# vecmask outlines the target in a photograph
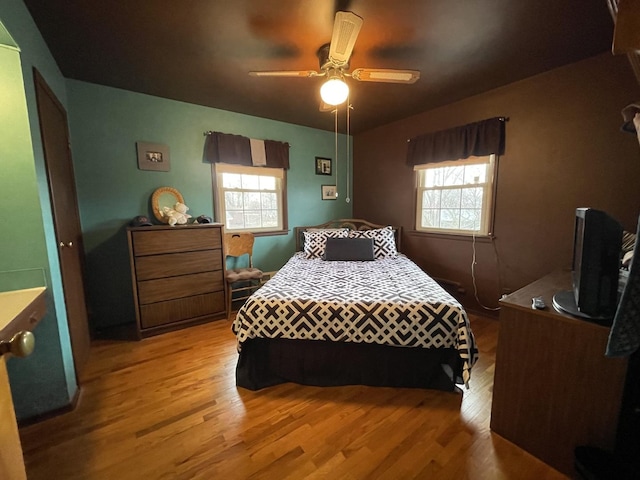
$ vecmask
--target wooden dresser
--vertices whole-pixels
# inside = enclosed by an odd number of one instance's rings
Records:
[[[570,271],[560,271],[549,275],[501,299],[500,327],[496,357],[491,423],[491,429],[565,474],[573,475],[573,451],[576,446],[589,445],[611,451],[614,445],[628,359],[604,357],[610,328],[556,311],[551,303],[554,293],[571,289]],[[532,297],[542,296],[547,306],[544,310],[532,310]]]
[[[224,257],[222,245],[222,224],[202,224],[200,225],[131,227],[127,229],[138,335],[141,338],[200,323],[225,318],[225,302]]]

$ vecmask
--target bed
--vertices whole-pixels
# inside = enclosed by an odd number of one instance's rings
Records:
[[[296,252],[280,270],[245,302],[238,312],[232,328],[236,336],[239,355],[236,371],[236,386],[256,390],[287,382],[320,386],[357,385],[422,388],[457,391],[460,384],[468,385],[472,366],[477,361],[478,353],[467,315],[460,303],[408,258],[400,253],[401,229],[354,219],[342,219],[315,226],[295,228]],[[348,239],[362,239],[354,252],[354,242]]]

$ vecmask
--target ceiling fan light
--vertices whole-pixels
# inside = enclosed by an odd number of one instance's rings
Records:
[[[349,94],[349,87],[341,78],[331,78],[323,84],[320,90],[320,95],[324,103],[331,105],[338,105],[345,102]]]

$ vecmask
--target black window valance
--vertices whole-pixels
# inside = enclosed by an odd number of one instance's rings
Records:
[[[256,141],[244,136],[229,134],[218,132],[211,132],[207,134],[205,142],[204,155],[205,160],[211,163],[217,163],[221,162],[226,163],[249,166],[261,166],[289,169],[289,143],[270,140]],[[264,142],[264,158],[260,154],[261,161],[256,156],[255,143],[252,150],[252,141],[253,142]]]
[[[485,120],[441,131],[426,134],[410,139],[408,143],[407,163],[412,166],[416,165],[462,159],[472,156],[484,156],[492,154],[504,155],[505,141],[505,129],[504,125],[505,119],[500,117]]]

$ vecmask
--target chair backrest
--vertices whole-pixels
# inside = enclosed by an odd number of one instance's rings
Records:
[[[246,233],[224,233],[224,242],[225,254],[226,256],[239,257],[246,254],[249,258],[249,267],[252,267],[252,254],[254,242],[254,235],[248,232]]]

